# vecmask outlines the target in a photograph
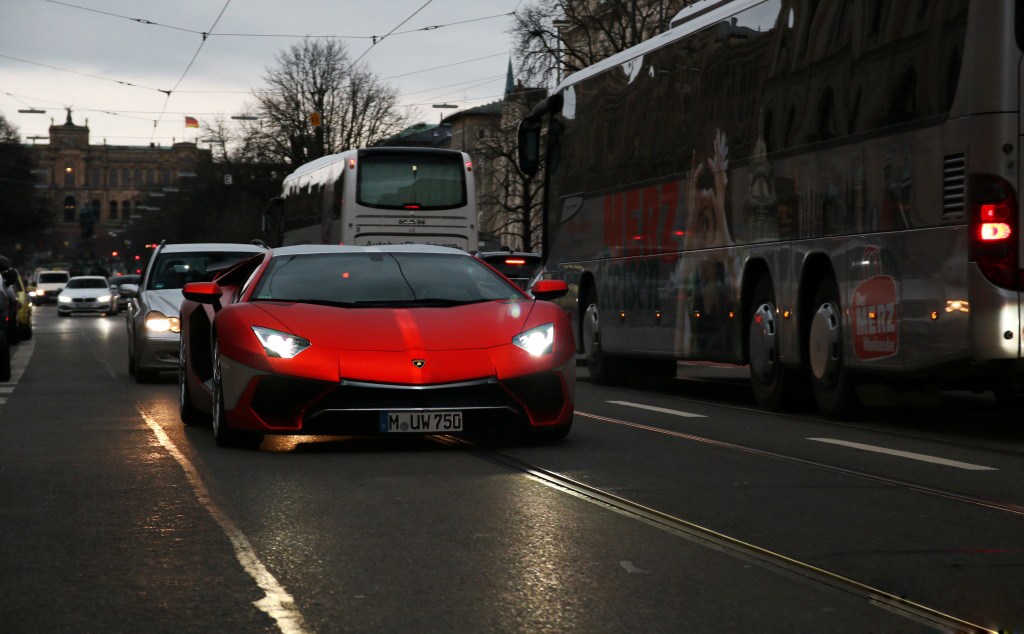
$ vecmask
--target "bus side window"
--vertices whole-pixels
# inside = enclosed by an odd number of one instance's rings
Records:
[[[341,216],[342,204],[344,197],[344,191],[345,171],[343,168],[340,172],[338,177],[334,184],[331,218],[334,220],[339,220]]]

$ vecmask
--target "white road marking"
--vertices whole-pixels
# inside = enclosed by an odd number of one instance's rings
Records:
[[[0,382],[0,394],[13,394],[15,387],[20,380],[28,364],[34,349],[35,344],[34,340],[19,342],[11,355],[10,361],[11,367],[11,377],[9,381],[4,382]],[[8,398],[4,397],[0,397],[0,405],[6,404]]]
[[[808,440],[844,446],[857,449],[896,456],[968,470],[999,470],[995,468],[967,463],[921,454],[891,449],[875,446],[828,438],[808,438]]]
[[[263,598],[253,604],[274,619],[280,631],[284,634],[303,634],[308,631],[293,598],[259,560],[253,547],[244,534],[233,522],[214,502],[194,465],[177,447],[158,423],[139,407],[144,420],[162,445],[182,467],[200,503],[210,514],[221,527],[231,542],[235,551],[236,557],[244,569],[266,593]]]
[[[624,401],[607,401],[607,403],[621,405],[668,414],[684,417],[702,418],[706,416],[698,414],[676,410],[641,404]]]
[[[624,560],[619,562],[622,567],[629,573],[634,574],[650,574],[650,571],[641,569],[635,566],[630,560]]]

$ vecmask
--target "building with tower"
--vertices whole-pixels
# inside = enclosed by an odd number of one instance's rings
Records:
[[[73,122],[72,111],[68,109],[66,123],[50,125],[49,144],[32,145],[37,167],[38,188],[43,191],[54,220],[52,227],[37,238],[32,248],[39,259],[54,262],[82,262],[113,261],[112,253],[132,250],[128,230],[132,224],[144,223],[149,212],[159,211],[161,200],[195,177],[197,163],[210,151],[198,148],[194,142],[175,142],[168,148],[152,142],[147,146],[126,146],[90,143],[88,122],[80,126]]]

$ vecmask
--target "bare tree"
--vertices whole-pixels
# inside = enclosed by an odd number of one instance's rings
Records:
[[[35,187],[36,179],[34,174],[35,160],[30,150],[20,142],[20,133],[16,126],[0,115],[0,248],[9,255],[11,245],[27,238],[27,234],[38,231],[48,226],[52,221],[43,199]]]
[[[494,133],[478,141],[476,152],[479,156],[479,163],[489,167],[489,185],[480,193],[479,200],[481,207],[486,207],[490,211],[481,228],[494,236],[504,245],[516,250],[529,251],[541,251],[543,234],[541,196],[541,180],[524,175],[518,168],[517,151],[517,129],[520,119],[527,114],[529,105],[538,100],[525,101],[520,97],[506,102],[499,129]]]
[[[511,33],[517,42],[517,65],[528,81],[534,84],[550,84],[553,80],[589,66],[665,30],[674,15],[693,0],[535,0],[516,13]],[[556,27],[557,22],[565,25]]]
[[[245,156],[260,159],[264,162],[289,164],[294,167],[322,156],[369,145],[398,132],[409,122],[399,106],[397,90],[384,84],[363,64],[353,64],[344,44],[331,40],[307,38],[277,55],[277,66],[268,69],[264,77],[267,87],[254,92],[255,102],[249,113],[259,118],[243,126],[241,149]],[[319,114],[321,126],[312,126],[310,113]]]

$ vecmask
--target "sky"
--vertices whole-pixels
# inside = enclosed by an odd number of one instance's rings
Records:
[[[469,108],[503,98],[512,43],[510,14],[530,0],[210,0],[4,0],[0,27],[0,113],[19,129],[24,141],[46,143],[28,137],[48,134],[50,123],[64,124],[70,106],[75,124],[89,126],[92,144],[169,146],[174,141],[196,141],[204,130],[184,127],[185,116],[195,117],[201,124],[240,113],[252,100],[251,92],[266,85],[262,78],[277,65],[276,57],[304,36],[342,36],[352,59],[360,58],[381,80],[397,89],[402,104],[413,109],[414,121],[436,122],[458,110],[431,108],[440,102]],[[19,113],[20,109],[44,109],[44,114]]]

